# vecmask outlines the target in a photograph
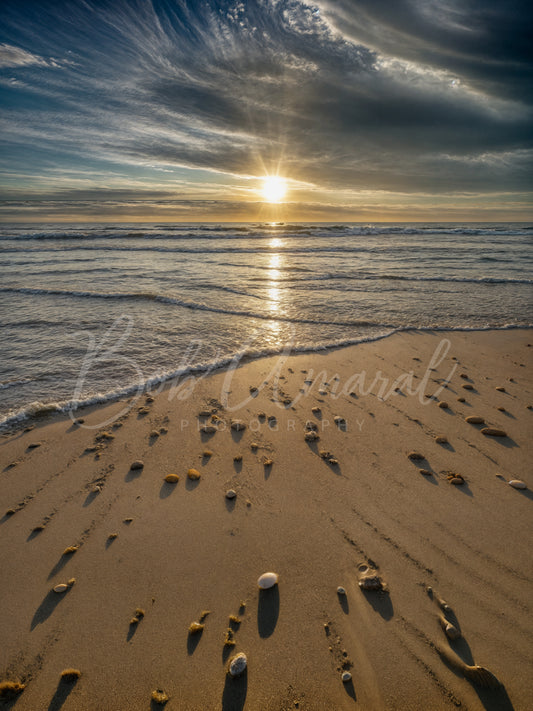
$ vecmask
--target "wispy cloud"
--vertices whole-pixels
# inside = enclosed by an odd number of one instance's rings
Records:
[[[176,179],[174,198],[201,192],[209,174],[227,176],[218,185],[220,204],[226,207],[240,185],[267,172],[280,170],[289,177],[315,186],[315,195],[335,190],[352,193],[354,210],[361,191],[417,195],[426,190],[439,197],[464,192],[525,191],[531,189],[531,164],[524,157],[531,148],[532,100],[524,88],[532,76],[530,51],[524,32],[532,12],[521,2],[434,0],[401,0],[389,4],[360,0],[316,0],[252,0],[248,2],[135,0],[110,4],[74,0],[59,11],[53,3],[37,18],[23,12],[14,0],[5,0],[5,33],[12,43],[0,45],[0,65],[10,71],[3,84],[6,97],[2,131],[7,152],[0,165],[11,174],[14,164],[29,161],[35,174],[54,177],[54,190],[68,189],[74,167],[94,173],[92,188],[100,190],[106,169],[124,174],[124,188],[130,179],[136,189],[148,191],[161,183],[164,171]],[[36,181],[9,178],[9,196],[35,197]],[[56,176],[64,169],[64,184]]]

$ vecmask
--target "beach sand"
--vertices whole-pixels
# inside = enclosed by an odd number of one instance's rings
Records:
[[[79,411],[81,426],[58,414],[2,437],[0,475],[0,630],[0,679],[25,683],[24,691],[1,706],[19,711],[169,709],[230,711],[432,709],[462,708],[498,711],[530,709],[533,697],[532,532],[533,495],[532,460],[533,387],[531,375],[533,332],[526,330],[484,332],[399,333],[382,340],[331,351],[260,359],[183,384],[168,387],[157,395]],[[248,669],[236,679],[227,674],[229,659],[243,651]],[[260,592],[257,579],[268,570],[280,576],[276,586]],[[165,707],[151,697],[155,691],[170,698]],[[518,490],[507,482],[520,479],[530,488]],[[502,430],[507,436],[484,435],[483,428]],[[205,625],[199,632],[188,634],[192,622]],[[199,425],[216,428],[214,433],[200,433]],[[483,424],[465,422],[471,416],[483,418]],[[179,476],[177,483],[164,481],[169,473]],[[236,418],[245,429],[230,428]],[[187,478],[192,467],[201,478]],[[51,590],[64,582],[65,592]]]

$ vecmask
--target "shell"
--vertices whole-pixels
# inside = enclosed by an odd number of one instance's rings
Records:
[[[226,491],[225,497],[228,499],[234,499],[237,495],[236,491],[232,489],[230,489]]]
[[[64,583],[62,583],[57,585],[53,588],[53,591],[56,593],[64,593],[68,589],[68,585]]]
[[[483,417],[477,416],[470,416],[465,418],[465,421],[470,424],[485,424],[485,421]]]
[[[243,421],[239,420],[233,420],[231,423],[231,429],[238,431],[244,430],[246,428],[246,424]]]
[[[487,436],[502,437],[506,437],[507,435],[505,431],[500,429],[488,427],[481,429],[482,434]]]
[[[130,466],[130,470],[139,470],[144,468],[144,464],[142,460],[135,460]]]
[[[523,481],[519,480],[510,480],[508,483],[510,486],[516,489],[526,489],[527,485]]]
[[[344,587],[340,586],[337,589],[337,594],[342,595],[346,595],[346,591]]]
[[[179,480],[179,476],[171,473],[172,474],[167,474],[164,479],[166,483],[177,483]]]
[[[201,475],[196,469],[190,468],[187,473],[188,478],[191,480],[196,480],[200,479]]]
[[[229,669],[228,669],[230,676],[235,677],[239,676],[246,670],[247,666],[247,658],[245,654],[241,652],[231,659],[229,665]]]
[[[343,673],[341,678],[343,683],[345,683],[349,682],[352,678],[352,676],[350,672],[347,671],[343,672]]]
[[[278,575],[273,572],[267,572],[258,577],[257,584],[260,589],[268,589],[274,587],[278,582]]]

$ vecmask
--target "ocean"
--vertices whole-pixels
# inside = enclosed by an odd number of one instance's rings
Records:
[[[502,329],[533,326],[533,225],[520,223],[499,224],[327,224],[323,223],[273,224],[86,224],[0,225],[1,278],[0,283],[0,425],[6,426],[44,411],[75,409],[80,405],[105,401],[151,387],[188,372],[200,372],[226,364],[239,355],[254,357],[286,351],[314,350],[376,339],[405,329]]]

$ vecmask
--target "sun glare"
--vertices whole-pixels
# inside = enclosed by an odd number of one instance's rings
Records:
[[[265,201],[273,203],[278,203],[284,198],[287,191],[287,184],[284,178],[276,176],[268,176],[263,180],[262,193]]]

